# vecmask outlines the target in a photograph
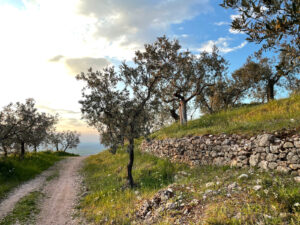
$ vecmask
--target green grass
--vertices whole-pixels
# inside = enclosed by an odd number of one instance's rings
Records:
[[[158,158],[145,153],[137,151],[133,170],[133,174],[137,187],[131,190],[127,187],[126,174],[126,167],[128,160],[128,155],[125,150],[120,150],[114,155],[106,151],[94,156],[90,156],[86,161],[83,171],[88,192],[82,200],[79,208],[88,221],[97,224],[130,224],[134,218],[136,208],[144,199],[150,199],[158,190],[168,186],[170,184],[179,186],[180,195],[184,196],[184,201],[189,201],[196,198],[200,200],[204,206],[203,217],[199,220],[199,224],[255,224],[262,220],[267,224],[296,224],[300,219],[300,207],[294,207],[295,203],[300,202],[300,186],[294,182],[291,176],[275,173],[260,172],[255,170],[251,172],[247,169],[230,168],[229,166],[218,167],[216,166],[202,166],[190,168],[183,164],[174,164],[167,160]],[[231,197],[227,197],[222,188],[234,182],[236,182],[242,189]],[[183,216],[179,212],[175,212],[172,216],[167,213],[161,218],[161,224],[173,224],[172,220]],[[208,198],[204,202],[202,198],[206,189],[221,190],[220,193]],[[263,189],[257,192],[252,189],[257,183],[259,179]],[[249,178],[242,180],[237,179],[241,173],[247,173]],[[215,182],[218,181],[218,185],[207,188],[205,184],[209,182]],[[240,212],[242,217],[236,220],[232,217]],[[270,218],[264,218],[265,214],[271,216]],[[280,213],[285,213],[285,217],[280,216]],[[187,175],[182,175],[183,170]],[[268,193],[264,193],[267,189]],[[194,224],[191,220],[190,224]]]
[[[0,220],[0,225],[7,225],[22,224],[26,225],[27,224],[34,224],[34,215],[38,214],[39,213],[38,202],[41,197],[42,197],[42,193],[37,191],[33,192],[32,192],[24,197],[20,199],[20,200],[15,206],[13,211],[4,218],[4,219]]]
[[[216,134],[225,133],[247,134],[249,135],[256,134],[262,131],[273,131],[285,128],[299,128],[300,124],[300,95],[294,95],[289,98],[272,101],[266,104],[250,106],[245,106],[235,109],[221,112],[210,115],[204,115],[199,119],[193,120],[188,122],[187,126],[181,126],[177,123],[162,129],[152,135],[153,138],[161,139],[173,137],[177,138],[190,135]]]
[[[290,175],[279,174],[275,172],[262,172],[255,170],[231,168],[227,166],[222,167],[212,166],[202,166],[191,168],[183,164],[172,163],[165,159],[161,159],[136,150],[133,174],[137,187],[132,190],[127,187],[126,172],[126,166],[128,162],[128,155],[125,150],[118,150],[117,154],[113,155],[106,151],[87,159],[83,171],[88,192],[81,202],[79,208],[88,221],[97,224],[130,224],[134,220],[136,208],[146,199],[150,199],[158,190],[171,184],[177,186],[185,201],[197,198],[203,205],[203,212],[202,217],[195,221],[187,221],[191,224],[292,224],[299,224],[300,218],[300,207],[294,205],[300,202],[300,185],[295,183]],[[246,106],[210,115],[204,115],[199,119],[188,122],[187,127],[176,124],[164,128],[152,134],[152,138],[159,139],[208,134],[232,133],[250,135],[256,134],[262,131],[273,131],[285,128],[300,128],[300,95],[295,95],[289,98],[273,101],[267,104]],[[171,212],[163,215],[159,224],[173,224],[176,219],[182,216],[182,212]],[[219,184],[208,188],[219,192],[213,196],[203,200],[204,193],[207,189],[206,183],[219,181]],[[237,182],[241,190],[228,197],[224,188],[233,183]],[[244,180],[239,180],[238,176],[243,173],[247,173],[250,177]],[[252,190],[259,181],[263,189],[257,191]],[[136,141],[136,146],[140,145],[142,138]],[[183,170],[187,175],[181,176]]]
[[[174,181],[174,176],[177,171],[185,170],[189,170],[187,165],[173,164],[166,160],[156,158],[156,157],[136,152],[135,159],[135,165],[133,169],[133,175],[138,188],[131,190],[127,188],[126,173],[126,166],[128,162],[128,154],[124,151],[120,150],[114,155],[113,155],[107,151],[105,151],[95,156],[92,156],[87,159],[83,170],[86,185],[90,191],[81,203],[81,210],[88,220],[94,221],[96,224],[105,222],[106,219],[110,221],[115,221],[116,224],[129,224],[130,220],[130,215],[132,215],[134,209],[133,205],[137,199],[135,191],[139,191],[143,196],[151,194]]]
[[[46,178],[46,181],[50,181],[54,179],[59,177],[59,171],[58,170],[56,171],[52,174]]]
[[[73,156],[73,154],[47,151],[48,152],[27,153],[24,159],[20,160],[18,157],[10,156],[7,158],[0,158],[0,200],[11,190],[15,187],[24,182],[33,178],[38,174],[47,169],[51,166],[57,161],[61,159],[65,156],[69,155]]]

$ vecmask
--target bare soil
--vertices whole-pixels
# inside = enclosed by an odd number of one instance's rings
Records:
[[[77,202],[78,196],[80,192],[81,182],[81,178],[78,171],[81,168],[82,162],[85,157],[75,157],[64,160],[59,171],[59,177],[50,181],[44,188],[43,191],[46,196],[45,200],[41,203],[41,211],[37,218],[37,225],[65,225],[78,224],[78,220],[71,218],[74,212],[74,208]]]

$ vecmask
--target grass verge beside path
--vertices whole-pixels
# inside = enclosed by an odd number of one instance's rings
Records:
[[[171,184],[177,186],[176,190],[178,198],[169,200],[186,204],[195,198],[201,202],[203,211],[196,223],[192,221],[188,224],[256,224],[262,222],[266,224],[297,224],[300,219],[300,185],[295,183],[292,177],[284,174],[260,172],[254,169],[240,169],[227,167],[205,166],[190,168],[183,164],[174,164],[166,160],[136,151],[136,155],[133,174],[137,187],[132,190],[126,187],[126,167],[128,160],[128,155],[125,150],[120,150],[114,155],[106,151],[88,158],[82,171],[88,191],[87,195],[81,200],[80,210],[89,222],[96,224],[131,224],[135,217],[135,212],[145,199],[151,199],[158,190],[166,187]],[[170,211],[162,210],[158,224],[177,224],[176,219],[180,220],[184,215],[183,211],[175,209]],[[237,178],[242,174],[248,174],[243,178]],[[256,185],[260,186],[259,190],[254,190]],[[230,185],[235,188],[230,189]]]
[[[35,217],[39,212],[38,203],[43,194],[41,192],[35,191],[36,192],[32,192],[21,199],[20,200],[15,206],[13,211],[6,216],[3,220],[0,220],[0,225],[9,225],[20,224],[24,225],[29,224],[34,224]]]
[[[61,159],[66,156],[76,156],[73,154],[62,152],[52,152],[27,153],[23,161],[18,158],[11,156],[7,158],[0,158],[0,200],[11,190],[22,183],[31,179],[45,170]]]
[[[176,171],[189,170],[187,166],[178,164],[172,164],[168,161],[156,158],[156,157],[136,152],[135,159],[135,165],[133,169],[133,174],[135,181],[139,186],[135,189],[131,190],[126,187],[126,166],[128,162],[128,154],[123,151],[119,151],[114,155],[107,151],[105,151],[97,155],[87,158],[86,162],[83,168],[83,173],[86,185],[89,191],[89,193],[81,203],[81,211],[86,217],[88,221],[93,221],[97,224],[108,223],[113,221],[117,224],[129,224],[134,211],[134,204],[137,200],[138,195],[145,196],[153,194],[159,189],[173,182]]]
[[[162,129],[152,135],[153,138],[161,139],[174,137],[177,138],[190,135],[217,134],[223,133],[248,134],[250,135],[259,133],[262,131],[274,131],[286,128],[300,128],[300,95],[298,94],[286,99],[275,100],[265,104],[250,106],[246,106],[231,110],[221,112],[209,115],[204,115],[199,119],[193,120],[188,122],[187,126],[181,126],[177,123]]]

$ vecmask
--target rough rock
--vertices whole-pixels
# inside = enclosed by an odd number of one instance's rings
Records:
[[[258,165],[260,155],[258,154],[254,154],[256,155],[251,155],[250,158],[249,162],[251,166],[257,166],[257,163]]]
[[[266,161],[261,161],[258,165],[258,167],[264,169],[264,170],[268,170],[268,162]]]
[[[207,182],[205,186],[208,187],[214,186],[214,182],[209,182],[208,184]]]
[[[296,176],[298,177],[294,177],[294,180],[298,183],[300,183],[300,176]]]
[[[253,188],[253,190],[257,191],[261,189],[263,187],[260,185],[255,185]]]
[[[249,176],[246,174],[242,174],[237,178],[240,179],[247,179]]]
[[[227,165],[245,168],[249,166],[257,166],[262,169],[267,170],[275,170],[283,172],[290,172],[294,174],[299,174],[300,155],[300,134],[294,134],[293,136],[289,136],[289,131],[287,130],[283,132],[275,132],[272,134],[265,134],[249,137],[245,137],[233,134],[231,135],[210,135],[167,139],[163,140],[156,140],[144,141],[141,145],[141,150],[155,155],[159,157],[169,158],[172,162],[180,162],[189,164],[190,166],[205,165]],[[181,176],[188,176],[188,174],[182,174],[178,173],[174,179],[178,179]]]
[[[228,185],[228,187],[227,187],[229,190],[234,189],[238,186],[236,182],[231,183],[233,184]]]
[[[258,146],[263,147],[269,146],[271,142],[273,142],[275,138],[274,135],[268,134],[264,134],[260,136],[258,140]]]
[[[277,165],[277,163],[275,162],[271,162],[268,164],[268,168],[272,169],[272,170],[276,169]]]
[[[293,143],[289,142],[286,142],[283,146],[283,148],[293,148],[294,147]]]

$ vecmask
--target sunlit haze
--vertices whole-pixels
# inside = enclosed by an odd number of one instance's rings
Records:
[[[252,44],[246,43],[244,35],[231,30],[229,24],[235,15],[233,11],[222,9],[216,1],[202,0],[170,0],[166,1],[152,0],[132,0],[128,1],[116,0],[0,0],[0,60],[1,64],[0,87],[0,107],[4,106],[11,102],[23,101],[27,98],[35,98],[38,109],[52,114],[59,113],[60,119],[57,130],[76,130],[82,134],[81,141],[86,142],[97,142],[99,138],[96,130],[89,127],[81,118],[79,101],[81,97],[82,84],[74,78],[76,74],[86,71],[90,67],[100,69],[108,65],[117,65],[124,60],[130,61],[136,49],[141,49],[145,43],[152,43],[157,37],[165,34],[170,38],[175,38],[179,39],[184,48],[189,48],[192,52],[210,51],[213,45],[217,45],[224,56],[230,58],[231,70],[241,66],[250,52],[255,50]]]

